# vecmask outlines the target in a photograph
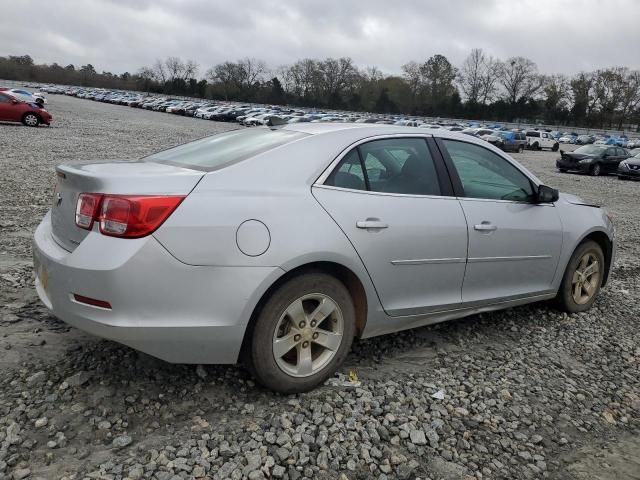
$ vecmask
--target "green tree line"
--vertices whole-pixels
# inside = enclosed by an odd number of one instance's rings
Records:
[[[131,90],[214,99],[384,113],[395,113],[504,121],[540,121],[550,124],[622,129],[640,123],[640,72],[623,67],[614,67],[579,73],[571,76],[561,74],[547,75],[539,73],[535,61],[519,56],[502,60],[491,57],[480,49],[473,49],[460,66],[454,66],[444,55],[436,54],[421,62],[412,61],[402,65],[400,75],[387,75],[375,67],[359,68],[350,58],[302,59],[291,64],[272,68],[259,59],[247,58],[219,63],[201,72],[197,62],[170,57],[141,68],[135,73],[116,74],[104,71],[100,73],[91,64],[83,65],[36,64],[29,55],[0,57],[0,79]]]

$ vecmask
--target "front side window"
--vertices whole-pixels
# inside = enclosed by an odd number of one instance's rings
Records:
[[[532,200],[534,194],[533,187],[528,177],[504,158],[480,146],[464,142],[449,140],[443,140],[459,176],[464,190],[465,197],[498,200],[507,200],[524,202]]]
[[[417,195],[441,195],[441,191],[435,164],[425,140],[420,138],[396,138],[370,141],[350,151],[326,180],[325,184],[338,187],[377,192]]]
[[[10,98],[4,95],[0,94],[0,103],[10,103]]]

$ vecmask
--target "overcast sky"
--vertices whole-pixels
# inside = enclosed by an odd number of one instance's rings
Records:
[[[37,62],[82,65],[90,62],[98,71],[135,72],[142,66],[172,55],[198,61],[201,75],[211,66],[222,61],[250,57],[264,59],[272,68],[298,59],[349,56],[361,67],[376,65],[385,73],[399,73],[401,65],[411,60],[423,61],[435,53],[442,53],[459,66],[472,48],[482,48],[491,55],[501,58],[518,55],[532,58],[543,73],[570,73],[617,65],[640,69],[640,0],[253,0],[20,0],[18,8],[4,9],[0,17],[0,55],[30,54]]]

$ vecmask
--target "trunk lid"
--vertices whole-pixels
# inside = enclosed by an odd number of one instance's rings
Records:
[[[59,165],[56,169],[57,179],[51,211],[52,234],[57,243],[69,251],[73,251],[90,232],[75,225],[75,212],[78,195],[82,193],[97,193],[139,195],[186,195],[191,192],[203,176],[204,172],[159,163],[136,161],[96,161]]]

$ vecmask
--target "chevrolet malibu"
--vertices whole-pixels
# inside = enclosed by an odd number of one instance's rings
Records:
[[[243,129],[212,136],[132,161],[58,165],[53,205],[33,235],[36,288],[43,303],[58,317],[75,327],[175,363],[233,363],[242,360],[265,387],[285,393],[306,391],[327,380],[343,362],[355,337],[366,338],[475,314],[549,299],[566,312],[589,310],[609,275],[615,252],[614,228],[605,210],[548,187],[503,152],[479,139],[442,129],[429,133],[406,127],[364,124],[296,123],[282,127]]]

